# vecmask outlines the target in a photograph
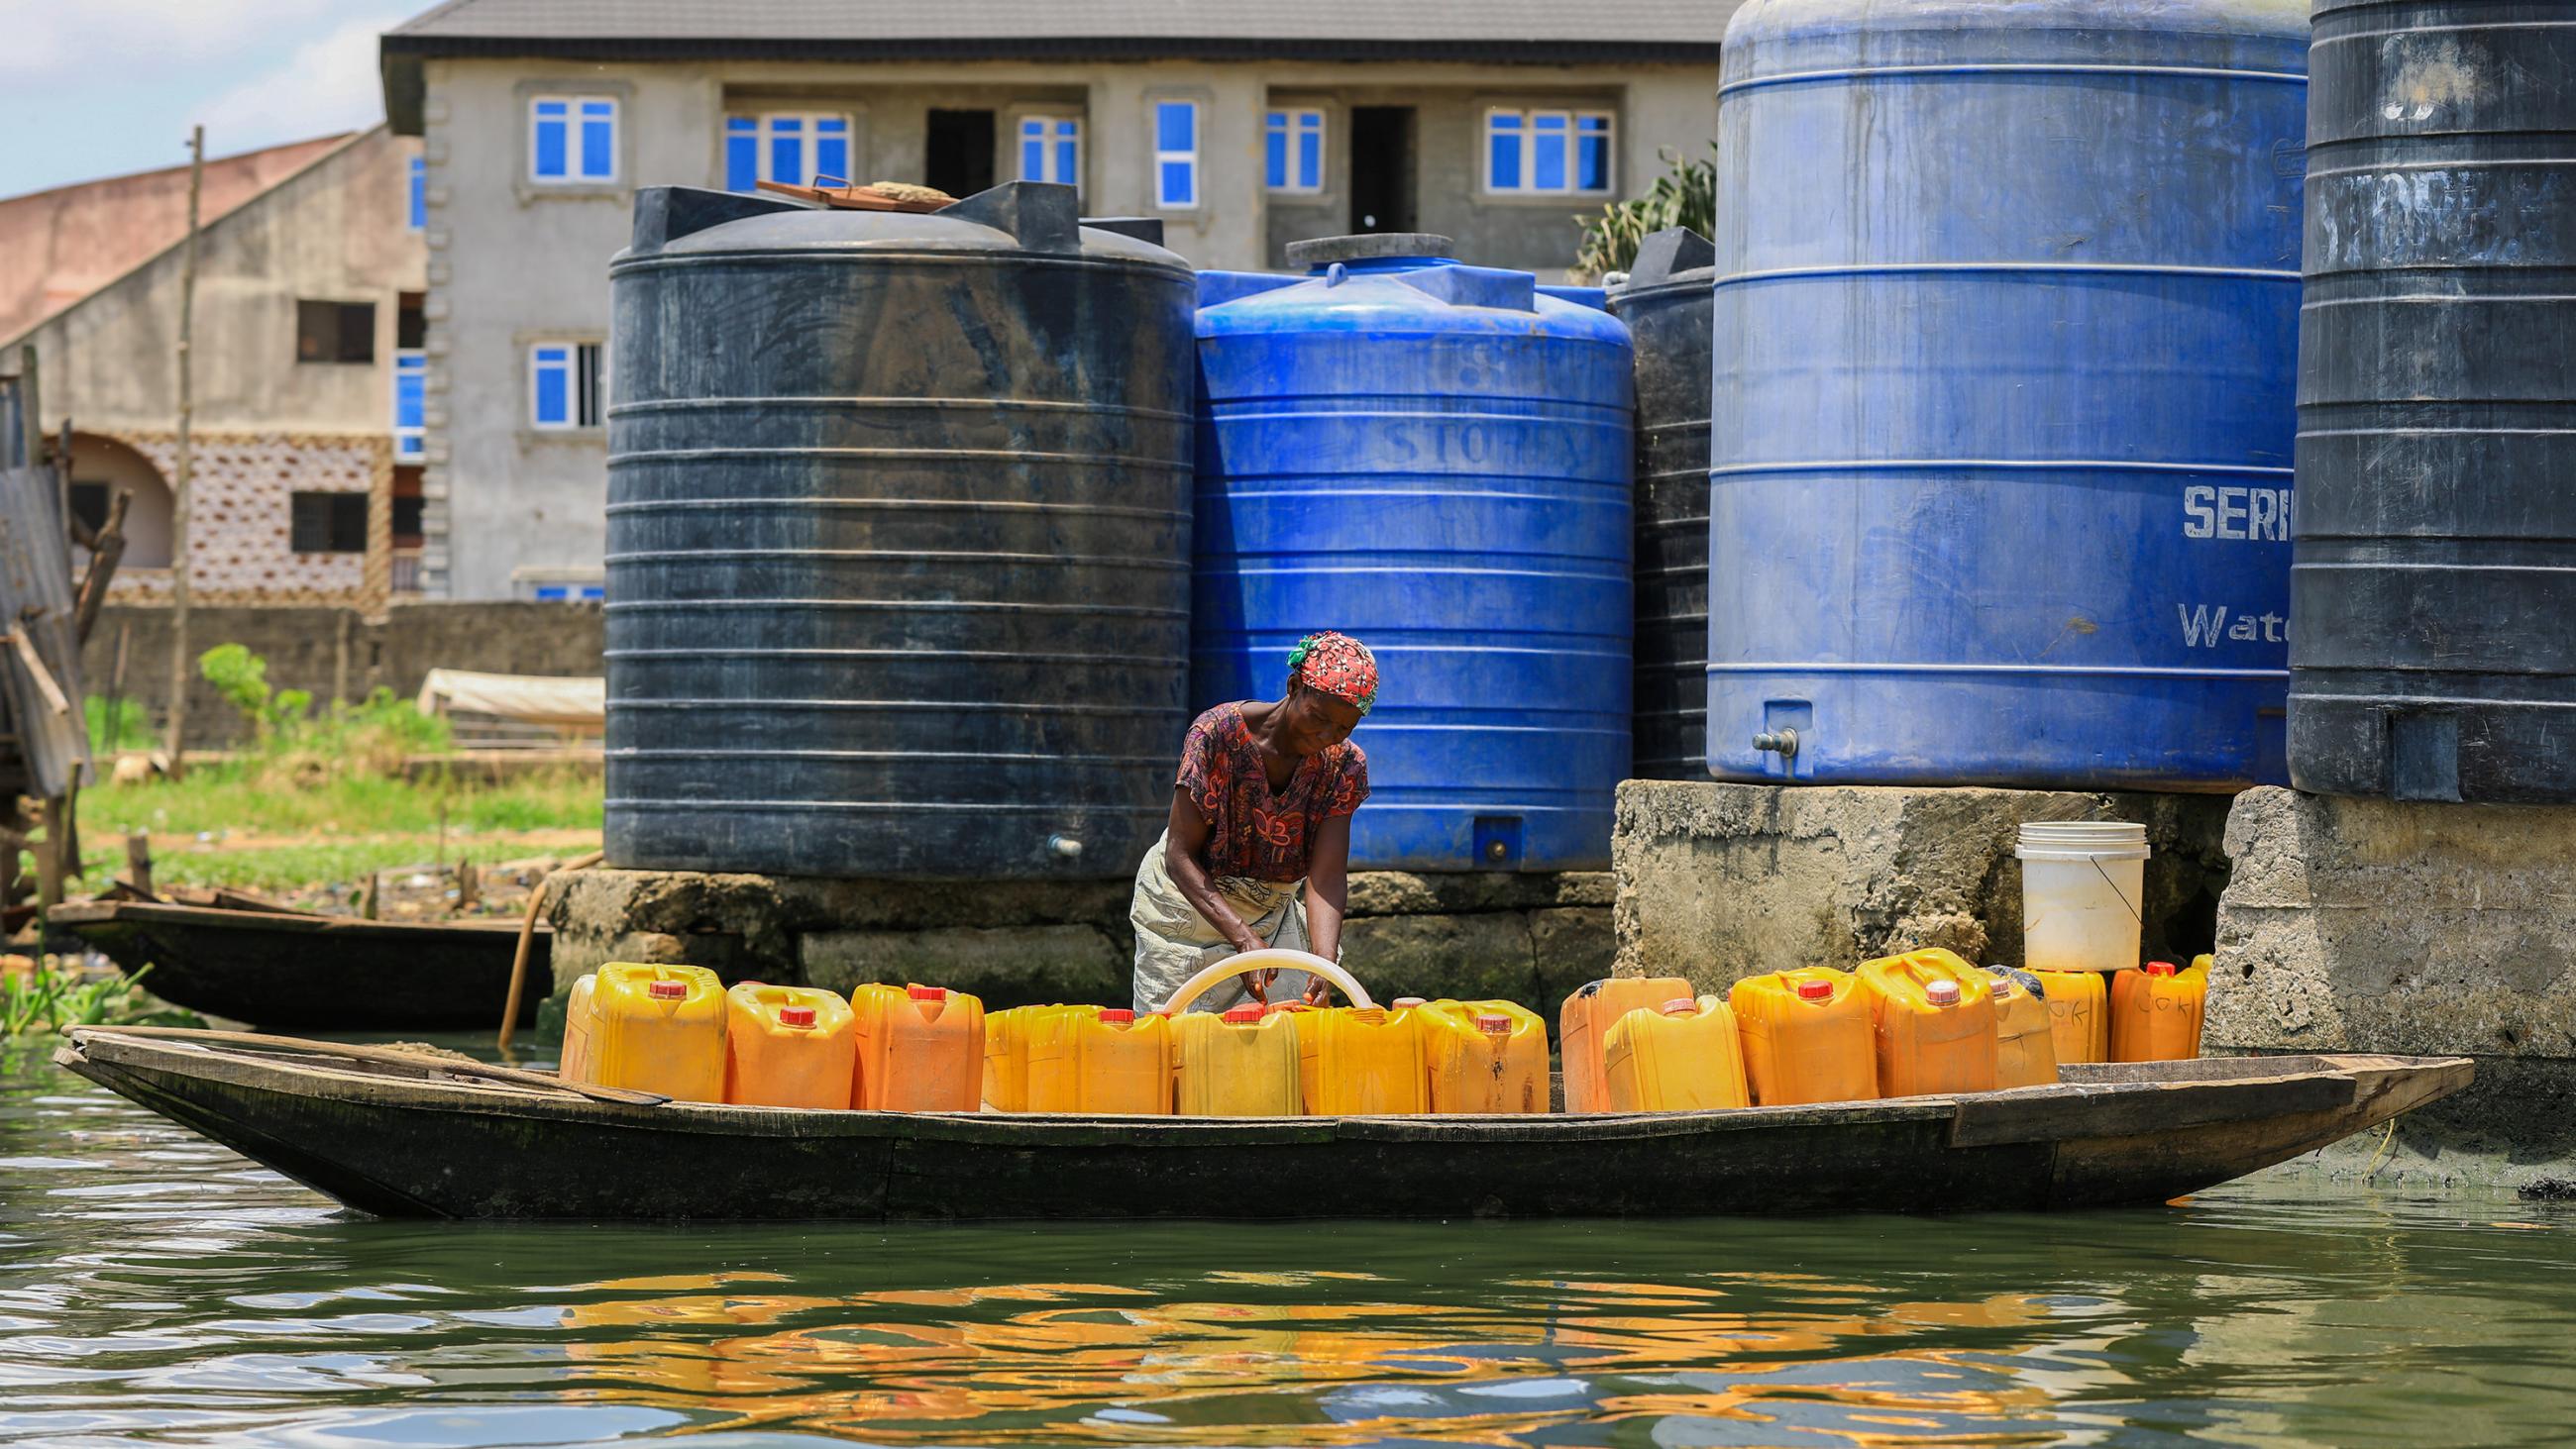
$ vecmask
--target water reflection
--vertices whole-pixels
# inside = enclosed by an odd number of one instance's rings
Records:
[[[1211,1225],[876,1230],[817,1226],[509,1227],[348,1221],[300,1189],[25,1057],[0,1058],[0,1439],[77,1444],[275,1442],[309,1445],[535,1445],[688,1434],[697,1442],[1800,1445],[2534,1442],[2560,1432],[2576,1369],[2562,1326],[2576,1300],[2568,1218],[2483,1197],[2412,1201],[2274,1184],[2236,1186],[2179,1209],[2082,1217],[1611,1224]]]

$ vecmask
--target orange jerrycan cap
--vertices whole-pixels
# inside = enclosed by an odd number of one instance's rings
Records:
[[[1117,1025],[1132,1024],[1136,1019],[1136,1014],[1132,1009],[1104,1008],[1098,1013],[1098,1020],[1103,1023]]]
[[[817,1010],[810,1006],[789,1005],[780,1007],[777,1018],[782,1026],[799,1028],[811,1028],[817,1024]]]
[[[1261,1005],[1246,1005],[1230,1009],[1223,1013],[1221,1020],[1231,1024],[1251,1024],[1260,1022],[1266,1013]]]
[[[1491,1035],[1508,1035],[1512,1028],[1512,1021],[1509,1016],[1497,1013],[1480,1014],[1474,1018],[1474,1023],[1481,1032]]]
[[[688,987],[685,982],[674,980],[654,980],[647,985],[647,999],[658,1000],[675,1000],[684,999],[688,994]]]
[[[1403,996],[1394,999],[1391,1004],[1392,1008],[1400,1009],[1421,1007],[1428,1004],[1427,999],[1416,996]]]
[[[1949,1006],[1958,1004],[1961,999],[1961,988],[1955,980],[1939,979],[1926,984],[1925,994],[1928,1001],[1935,1006]]]
[[[2143,968],[2146,974],[2152,976],[2174,976],[2178,974],[2178,969],[2174,963],[2166,961],[2149,961]]]
[[[1796,988],[1796,994],[1799,999],[1805,1001],[1822,1001],[1830,999],[1833,993],[1832,982],[1821,979],[1810,978],[1799,981]]]
[[[917,1001],[944,1001],[948,994],[946,988],[942,987],[913,984],[907,987],[909,999]]]
[[[1696,998],[1683,997],[1667,1000],[1661,1008],[1662,1013],[1669,1016],[1694,1014],[1698,1008]]]

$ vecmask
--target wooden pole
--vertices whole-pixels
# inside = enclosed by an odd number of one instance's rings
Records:
[[[176,780],[184,774],[183,756],[189,684],[189,527],[191,470],[192,360],[191,356],[193,304],[197,270],[203,154],[203,126],[192,127],[188,227],[184,253],[178,343],[176,455],[172,521],[172,650],[166,745],[169,775]]]
[[[139,830],[129,834],[126,841],[129,882],[138,890],[148,896],[154,894],[153,869],[148,832]]]

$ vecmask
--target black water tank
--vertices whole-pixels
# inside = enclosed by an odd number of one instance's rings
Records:
[[[1642,243],[1626,284],[1609,292],[1608,308],[1628,325],[1634,342],[1637,411],[1634,531],[1635,622],[1633,692],[1633,775],[1645,779],[1708,779],[1705,733],[1709,579],[1710,431],[1714,254],[1711,242],[1685,227],[1655,232]]]
[[[1078,226],[1073,187],[1015,182],[929,215],[827,210],[685,187],[639,192],[632,246],[615,260],[607,563],[607,859],[616,866],[847,877],[1102,877],[1128,874],[1161,829],[1186,716],[1194,274],[1179,256],[1131,236]]]
[[[2314,792],[2404,799],[2542,803],[2576,801],[2576,442],[2576,80],[2576,17],[2565,4],[2324,0],[2314,10],[2293,575],[2289,761],[2293,784]]]

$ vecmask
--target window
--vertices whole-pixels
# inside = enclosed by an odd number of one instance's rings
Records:
[[[296,492],[291,495],[291,550],[296,553],[363,553],[366,548],[368,494],[348,492]]]
[[[531,102],[531,178],[544,183],[610,182],[616,178],[617,101],[610,97],[536,97]]]
[[[1271,191],[1312,193],[1322,190],[1324,112],[1315,109],[1271,110],[1266,117],[1266,183]]]
[[[1022,118],[1019,124],[1020,142],[1019,180],[1081,185],[1079,118],[1065,116],[1033,115]]]
[[[372,364],[375,344],[374,304],[299,300],[297,304],[297,362]]]
[[[71,484],[70,504],[73,516],[94,535],[105,528],[110,506],[111,485],[103,481],[76,481]]]
[[[425,354],[418,350],[398,350],[394,356],[393,434],[395,459],[407,462],[419,461],[425,453]]]
[[[1606,112],[1493,109],[1487,115],[1487,189],[1492,192],[1547,194],[1607,192],[1612,186],[1612,116]]]
[[[425,228],[426,208],[425,157],[413,156],[408,161],[407,222],[409,229],[420,230]]]
[[[540,343],[531,348],[531,422],[538,429],[596,428],[601,424],[602,400],[600,343]]]
[[[604,600],[604,586],[599,584],[544,583],[531,585],[531,597],[538,601]]]
[[[1198,203],[1196,181],[1199,105],[1193,101],[1161,101],[1154,104],[1156,149],[1155,153],[1156,205],[1164,209],[1194,209]]]
[[[838,185],[850,182],[852,121],[848,115],[798,112],[729,115],[726,120],[726,186],[734,192],[751,192],[761,180],[790,185],[811,185],[826,177]]]

